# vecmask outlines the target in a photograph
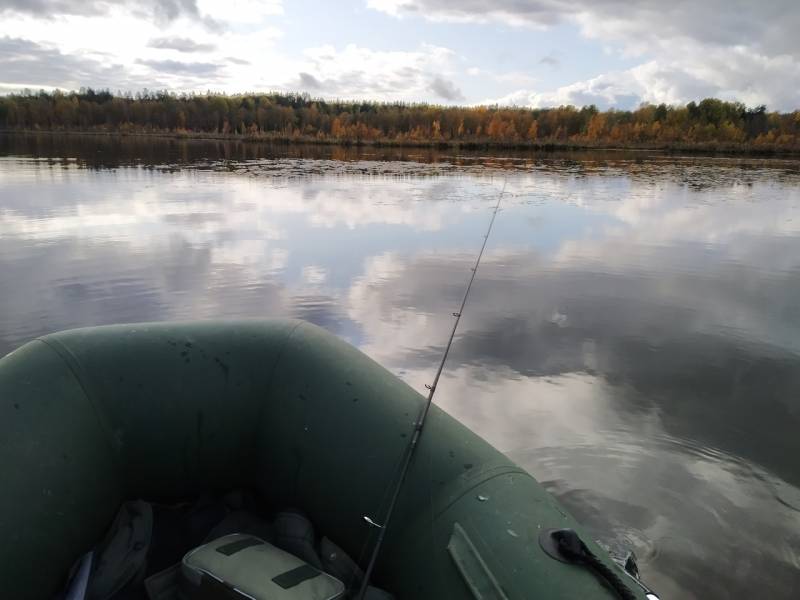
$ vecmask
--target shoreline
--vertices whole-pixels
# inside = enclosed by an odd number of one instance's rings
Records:
[[[319,138],[310,136],[289,136],[270,133],[252,134],[228,134],[204,132],[174,131],[133,131],[34,129],[0,129],[0,135],[61,136],[158,139],[176,141],[206,141],[246,143],[250,144],[267,143],[284,145],[325,146],[348,148],[379,148],[490,151],[569,152],[594,151],[656,152],[667,154],[682,153],[698,155],[719,155],[773,158],[800,158],[800,149],[777,147],[759,147],[713,143],[637,144],[590,143],[583,141],[502,142],[489,140],[466,141],[460,140],[398,140],[380,139],[376,140]]]

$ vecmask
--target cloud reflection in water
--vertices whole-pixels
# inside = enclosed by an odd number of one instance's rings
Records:
[[[796,172],[758,162],[751,168],[738,162],[665,160],[649,163],[529,165],[508,175],[508,192],[438,393],[437,402],[530,470],[603,538],[630,542],[641,555],[644,575],[667,597],[723,598],[761,593],[786,598],[797,583],[800,437],[800,346],[800,194]],[[378,168],[386,177],[355,172],[297,178],[308,164],[235,163],[232,168],[85,170],[76,165],[8,158],[0,160],[0,354],[40,333],[75,326],[127,321],[291,315],[311,320],[350,340],[419,389],[430,380],[504,174],[493,168],[443,166],[439,177],[407,177],[392,162]]]

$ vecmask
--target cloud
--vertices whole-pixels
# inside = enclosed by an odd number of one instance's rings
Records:
[[[217,64],[208,62],[187,62],[171,60],[150,60],[138,59],[137,63],[148,67],[156,71],[169,74],[199,78],[215,77],[219,74],[223,67]]]
[[[554,68],[560,67],[560,59],[551,53],[539,59],[539,64],[545,65]]]
[[[112,89],[139,86],[160,87],[162,83],[159,79],[137,77],[134,83],[132,74],[122,65],[100,60],[86,53],[66,54],[44,45],[25,39],[6,37],[0,39],[0,86],[10,91],[27,87],[36,89],[43,86],[48,88],[63,87],[76,89],[82,86]]]
[[[379,51],[349,43],[342,50],[330,45],[306,49],[296,80],[284,87],[309,90],[325,96],[342,98],[417,101],[432,92],[446,99],[460,99],[464,96],[447,78],[453,71],[455,53],[447,48],[424,44],[419,49],[411,51]]]
[[[680,50],[676,50],[671,59],[649,61],[627,70],[607,73],[548,91],[522,89],[499,98],[484,100],[486,104],[502,104],[541,107],[573,104],[579,106],[594,104],[603,109],[610,108],[631,109],[643,102],[677,104],[708,97],[741,101],[751,105],[767,104],[776,109],[793,110],[800,100],[797,90],[800,85],[800,63],[786,57],[768,58],[734,50],[705,53],[705,64],[696,64],[686,67],[692,61],[688,55],[684,58]]]
[[[470,22],[483,23],[493,21],[498,21],[514,25],[551,25],[560,21],[563,16],[557,8],[558,0],[535,0],[527,2],[518,0],[502,0],[488,5],[481,0],[367,0],[368,7],[396,16],[404,16],[417,15],[435,21]]]
[[[429,88],[436,96],[449,101],[464,101],[464,96],[460,89],[451,81],[445,79],[440,76],[436,76],[431,82]]]
[[[240,93],[244,91],[277,89],[299,70],[297,58],[280,54],[274,45],[281,33],[269,20],[258,21],[259,13],[249,13],[253,20],[245,26],[228,21],[224,33],[219,28],[210,30],[207,21],[224,13],[222,0],[197,0],[198,18],[187,14],[167,23],[158,21],[142,12],[133,12],[134,2],[124,6],[117,3],[104,5],[108,10],[85,15],[64,14],[49,18],[7,11],[0,16],[4,31],[14,31],[15,37],[29,40],[47,49],[56,49],[62,55],[85,59],[93,64],[116,65],[119,75],[102,85],[113,90],[136,91],[146,87],[172,90],[178,92],[200,92],[211,91]],[[23,82],[30,87],[50,86],[71,89],[89,85],[97,87],[96,78],[85,80],[60,70],[38,80],[28,76]],[[148,64],[136,61],[160,61],[168,58],[188,62],[195,60],[220,66],[220,70],[214,73],[212,67]],[[4,89],[19,89],[8,83],[3,63],[0,64],[0,86]],[[236,14],[242,4],[236,0],[226,0],[228,14]],[[259,3],[274,13],[280,7],[277,1]],[[83,65],[77,63],[77,71],[84,71]]]
[[[309,73],[301,72],[299,75],[299,87],[304,90],[318,90],[322,88],[323,84],[315,77]]]
[[[261,23],[268,17],[284,14],[283,0],[196,0],[200,13],[218,22],[236,25],[245,25],[251,28],[256,24]]]
[[[593,104],[602,109],[612,108],[627,109],[634,108],[648,97],[648,90],[645,83],[637,80],[634,69],[626,72],[606,74],[587,80],[561,87],[549,92],[540,92],[522,89],[499,98],[485,100],[482,104],[541,107],[567,105],[583,106]]]
[[[95,16],[108,14],[114,7],[126,7],[130,4],[122,0],[0,0],[0,13],[7,12],[26,14],[42,18],[50,18],[61,15]],[[171,21],[183,16],[197,18],[201,16],[195,0],[140,0],[131,12],[159,20]]]
[[[197,42],[189,38],[174,36],[176,37],[164,37],[151,39],[148,44],[148,47],[160,49],[171,49],[186,53],[201,52],[208,52],[213,51],[216,47],[214,44]]]
[[[765,49],[781,52],[796,50],[796,44],[792,32],[796,30],[799,20],[794,0],[775,0],[760,7],[746,0],[709,0],[699,3],[688,0],[680,0],[667,4],[659,0],[642,0],[631,4],[620,0],[497,0],[488,6],[481,0],[368,0],[368,7],[396,16],[414,15],[433,20],[459,22],[499,22],[507,25],[541,27],[567,22],[575,22],[581,26],[587,36],[608,39],[635,38],[637,42],[646,43],[653,40],[683,38],[723,46],[755,43]]]
[[[643,101],[678,103],[713,96],[755,104],[765,103],[773,108],[791,110],[800,103],[800,44],[796,32],[800,26],[800,13],[794,0],[780,0],[759,4],[741,0],[711,0],[704,2],[646,0],[629,4],[616,0],[499,0],[487,8],[480,0],[370,0],[369,6],[398,17],[416,15],[430,20],[460,22],[496,22],[519,27],[547,27],[562,23],[578,25],[584,37],[612,44],[612,49],[630,58],[641,57],[643,63],[629,70],[603,74],[553,90],[522,90],[515,92],[510,99],[516,101],[528,95],[530,105],[577,104],[593,103],[603,106],[628,107]]]

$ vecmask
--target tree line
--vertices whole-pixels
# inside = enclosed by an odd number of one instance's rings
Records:
[[[741,103],[710,98],[680,106],[643,104],[638,109],[599,111],[595,106],[544,108],[538,109],[492,106],[461,107],[398,103],[332,101],[312,98],[306,94],[280,93],[236,95],[206,94],[174,94],[164,91],[145,91],[134,94],[113,94],[106,90],[82,89],[76,92],[27,92],[0,97],[0,130],[94,131],[129,133],[167,133],[189,136],[235,136],[330,143],[444,144],[448,143],[503,146],[554,145],[644,147],[704,147],[800,150],[800,109],[790,113],[768,112],[765,106],[750,108]]]

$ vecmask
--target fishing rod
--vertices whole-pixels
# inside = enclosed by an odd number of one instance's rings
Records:
[[[400,493],[406,478],[437,388],[438,383],[444,367],[479,266],[496,218],[506,186],[507,180],[504,180],[479,252],[474,265],[471,269],[472,273],[467,285],[458,311],[453,313],[455,320],[432,384],[426,386],[428,393],[426,401],[415,424],[413,433],[405,449],[398,476],[384,522],[380,525],[365,515],[363,519],[370,525],[379,529],[378,537],[367,567],[357,599],[363,600],[370,581],[371,575],[381,549],[385,534],[392,516]]]

